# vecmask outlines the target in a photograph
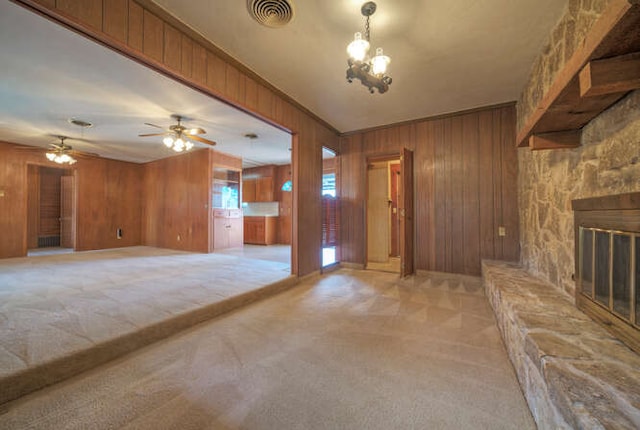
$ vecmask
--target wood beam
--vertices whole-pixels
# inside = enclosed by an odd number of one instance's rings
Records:
[[[581,130],[569,130],[571,131],[553,132],[549,133],[535,134],[529,137],[529,147],[533,150],[563,149],[580,147]]]
[[[595,59],[615,56],[637,51],[640,44],[640,34],[637,30],[640,19],[640,8],[633,4],[638,0],[611,0],[605,10],[586,35],[582,43],[556,75],[549,89],[526,119],[517,134],[516,142],[519,147],[527,146],[530,135],[553,130],[540,130],[539,123],[547,117],[553,117],[559,113],[569,113],[576,112],[574,104],[562,99],[564,95],[574,95],[572,87],[575,83],[578,72],[590,61]],[[614,96],[605,97],[599,110],[591,105],[590,114],[581,119],[579,127],[583,126],[617,100]],[[579,96],[579,91],[576,87],[575,94]],[[598,103],[590,100],[590,105]],[[570,128],[565,125],[565,129]]]
[[[580,96],[587,97],[618,93],[622,93],[640,88],[640,52],[636,52],[630,54],[604,59],[591,61],[585,65],[579,74],[580,88]]]

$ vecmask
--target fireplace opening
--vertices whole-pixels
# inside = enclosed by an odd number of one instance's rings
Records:
[[[640,192],[620,195],[577,200],[572,201],[574,211],[576,234],[576,305],[593,319],[602,324],[635,351],[640,353]]]
[[[640,320],[640,288],[638,288],[638,270],[640,270],[640,255],[636,252],[640,245],[640,237],[631,232],[610,231],[591,228],[580,227],[580,268],[578,281],[583,295],[633,325],[639,326]]]

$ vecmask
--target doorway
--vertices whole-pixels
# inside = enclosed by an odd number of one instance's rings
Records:
[[[340,177],[339,172],[339,159],[336,153],[329,148],[323,147],[322,150],[323,157],[322,186],[321,196],[322,202],[322,267],[325,269],[331,266],[337,265],[340,260],[339,251],[339,238],[340,222],[338,186]]]
[[[72,170],[34,165],[28,165],[28,211],[27,234],[28,255],[39,255],[47,253],[70,252],[75,248],[75,182]]]
[[[398,180],[396,176],[400,173],[400,158],[369,161],[367,168],[367,181],[368,187],[367,196],[367,269],[386,271],[400,273],[400,259],[398,241],[399,236],[398,209]]]
[[[412,274],[414,270],[413,265],[413,183],[412,152],[405,149],[402,154],[382,157],[371,157],[367,160],[366,231],[366,269],[377,270],[398,273],[404,276]]]

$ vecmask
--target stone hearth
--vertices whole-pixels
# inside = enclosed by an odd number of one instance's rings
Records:
[[[572,298],[553,286],[532,276],[514,263],[484,261],[483,266],[483,277],[485,292],[494,310],[501,333],[521,386],[538,427],[545,429],[599,428],[640,429],[640,357],[574,306]]]

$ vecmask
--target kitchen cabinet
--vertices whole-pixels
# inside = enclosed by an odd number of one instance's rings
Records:
[[[256,179],[256,202],[270,202],[274,201],[274,182],[272,177],[265,177]]]
[[[242,211],[238,209],[214,209],[213,214],[213,249],[222,249],[242,246],[243,242],[243,222]]]
[[[256,179],[244,179],[242,183],[242,202],[256,202]]]
[[[278,217],[262,216],[248,216],[244,218],[244,243],[247,244],[270,245],[276,243],[277,223]]]
[[[243,191],[242,200],[244,202],[271,202],[275,201],[274,194],[274,182],[273,177],[262,177],[258,178],[244,179],[242,186],[242,193]]]
[[[234,170],[221,167],[214,167],[213,171],[212,202],[212,208],[233,209],[238,209],[240,201],[239,198],[239,190],[241,179],[241,172],[238,170]]]

